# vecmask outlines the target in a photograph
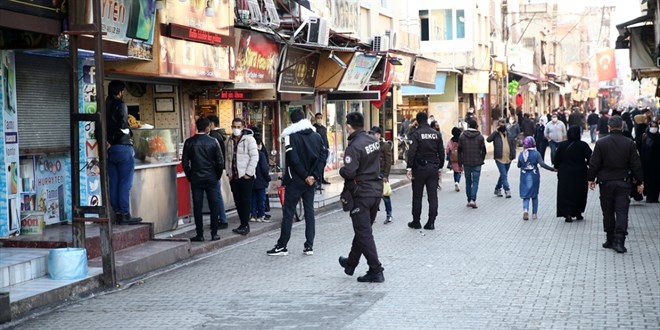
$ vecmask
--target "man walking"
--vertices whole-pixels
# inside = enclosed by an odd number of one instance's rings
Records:
[[[219,143],[216,139],[208,135],[210,128],[210,120],[204,117],[200,117],[196,122],[197,134],[185,141],[182,156],[182,165],[186,176],[191,185],[193,201],[193,209],[196,231],[196,236],[190,239],[191,241],[198,242],[204,241],[203,230],[203,217],[202,213],[203,195],[205,192],[207,198],[210,211],[211,233],[211,241],[215,241],[221,239],[217,233],[218,229],[218,211],[217,188],[218,182],[222,175],[224,162]]]
[[[327,134],[327,128],[323,124],[324,122],[322,113],[317,113],[315,116],[315,122],[313,126],[315,127],[317,133],[321,136],[323,147],[328,151],[329,145]],[[325,164],[325,159],[324,162],[324,167],[322,171],[321,178],[319,184],[331,184],[326,180],[324,176]],[[319,188],[322,189],[324,188]]]
[[[466,206],[476,209],[477,207],[476,200],[480,176],[481,168],[484,162],[486,154],[486,149],[484,139],[481,133],[477,130],[478,126],[476,120],[470,119],[467,123],[468,127],[459,138],[458,153],[459,161],[459,165],[463,166],[466,182],[466,193],[468,202]]]
[[[512,161],[516,155],[516,142],[512,137],[508,135],[506,128],[506,122],[500,119],[498,129],[487,138],[487,142],[494,144],[494,157],[499,173],[499,177],[495,189],[494,194],[499,197],[502,197],[502,187],[507,198],[511,198],[511,194],[508,179],[508,171]]]
[[[567,130],[565,124],[559,120],[557,114],[553,113],[550,122],[546,125],[544,134],[546,139],[548,140],[549,146],[551,150],[551,162],[554,164],[555,153],[559,143],[567,139]]]
[[[321,136],[316,132],[315,128],[299,108],[290,113],[291,125],[283,130],[281,135],[284,139],[285,148],[286,166],[281,184],[286,187],[284,195],[283,216],[280,236],[277,243],[273,249],[267,251],[267,254],[272,256],[288,254],[287,245],[290,238],[293,218],[296,206],[302,197],[305,221],[305,240],[303,254],[312,256],[315,233],[314,195],[314,187],[321,178],[326,158],[326,150],[323,144]]]
[[[244,129],[244,124],[242,118],[235,118],[232,122],[232,136],[227,142],[225,168],[230,181],[230,184],[240,222],[240,226],[232,230],[236,234],[246,235],[250,232],[249,223],[251,208],[251,199],[256,168],[259,158],[259,153],[255,139],[252,135],[252,131],[248,129]]]
[[[416,116],[418,127],[409,137],[410,141],[410,148],[408,152],[407,167],[407,171],[406,175],[412,182],[413,195],[412,198],[412,221],[408,223],[408,227],[415,229],[422,228],[420,220],[421,216],[423,191],[425,186],[427,194],[429,206],[428,219],[423,229],[433,230],[435,221],[437,216],[438,202],[437,196],[438,184],[438,180],[441,173],[445,158],[443,141],[438,131],[430,127],[427,123],[427,113],[423,112],[418,112]]]
[[[353,239],[351,250],[347,258],[339,256],[339,265],[344,268],[345,274],[352,276],[363,254],[366,258],[369,269],[365,275],[357,278],[358,282],[384,282],[383,268],[379,260],[372,230],[372,225],[376,218],[383,190],[383,181],[380,175],[379,156],[379,143],[376,138],[367,134],[364,130],[364,118],[360,112],[350,112],[346,118],[346,126],[349,134],[348,143],[344,156],[344,165],[340,170],[340,174],[345,181],[342,196],[342,201],[345,211],[349,211],[355,235]]]
[[[217,140],[220,146],[223,159],[222,167],[224,168],[224,157],[226,153],[226,143],[224,135],[221,133],[221,129],[219,127],[219,117],[215,115],[211,115],[207,117],[210,121],[210,130],[209,135]],[[221,186],[222,177],[220,176],[216,187],[217,193],[218,208],[219,222],[219,229],[224,229],[228,228],[228,225],[225,207],[222,195]]]
[[[380,150],[380,176],[382,177],[384,184],[389,182],[389,176],[392,164],[392,144],[388,141],[385,140],[382,136],[380,127],[374,126],[369,132],[369,134],[375,137],[379,141],[380,145],[379,152]],[[386,215],[386,219],[383,224],[388,224],[392,222],[392,206],[390,196],[383,196],[383,201],[385,205]]]
[[[112,80],[108,86],[108,94],[106,101],[107,142],[108,146],[107,155],[110,203],[115,213],[115,220],[117,224],[137,224],[141,222],[142,218],[131,216],[129,209],[130,190],[133,182],[134,168],[134,153],[132,137],[128,122],[128,110],[126,105],[123,101],[123,93],[126,85],[120,81]]]
[[[568,127],[573,126],[577,126],[579,127],[580,137],[582,136],[584,127],[584,116],[579,107],[573,107],[572,111],[568,118]]]
[[[589,187],[594,190],[597,182],[600,188],[600,202],[603,215],[603,223],[606,234],[606,241],[602,246],[606,248],[610,248],[619,253],[626,253],[625,240],[627,235],[630,195],[632,187],[631,180],[635,179],[637,192],[642,193],[644,189],[642,167],[639,155],[634,142],[628,138],[622,135],[623,127],[623,119],[617,115],[610,118],[608,122],[609,128],[609,134],[596,142],[594,150],[589,163],[588,175]]]
[[[596,109],[591,109],[591,113],[588,115],[587,119],[587,123],[589,127],[591,143],[595,143],[597,139],[597,135],[598,121],[599,118],[597,112],[596,114]]]

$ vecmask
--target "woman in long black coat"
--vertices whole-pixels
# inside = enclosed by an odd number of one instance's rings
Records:
[[[647,203],[656,203],[659,201],[660,191],[660,133],[658,130],[659,122],[651,122],[648,127],[642,139],[641,159],[642,161],[644,177],[644,186]]]
[[[560,143],[556,152],[554,166],[558,172],[557,207],[557,217],[564,217],[566,222],[583,219],[582,213],[584,212],[586,205],[588,189],[587,170],[592,151],[588,144],[581,140],[580,131],[578,126],[571,126],[567,132],[568,140]]]

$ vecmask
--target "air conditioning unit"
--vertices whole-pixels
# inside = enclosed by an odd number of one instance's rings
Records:
[[[328,45],[330,28],[328,21],[326,19],[318,17],[310,17],[308,20],[307,39],[307,43],[309,43],[327,46]]]
[[[375,51],[388,51],[390,47],[390,39],[389,37],[385,35],[380,35],[382,36],[375,36],[373,40],[372,46],[372,50]]]
[[[389,37],[390,42],[389,47],[389,49],[397,49],[398,47],[397,38],[398,40],[397,33],[398,32],[394,31],[386,30],[385,35],[385,36]]]

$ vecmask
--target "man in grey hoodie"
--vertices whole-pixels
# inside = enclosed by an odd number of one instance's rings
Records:
[[[476,201],[480,175],[481,167],[484,163],[486,155],[486,148],[484,139],[481,133],[477,130],[478,126],[477,121],[471,118],[467,121],[468,127],[459,137],[458,150],[459,165],[463,166],[466,182],[466,194],[468,202],[467,207],[477,208]]]

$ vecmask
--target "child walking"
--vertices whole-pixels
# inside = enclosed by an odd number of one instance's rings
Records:
[[[529,212],[528,214],[530,198],[532,201],[532,218],[537,220],[538,204],[538,196],[540,181],[539,165],[545,169],[555,172],[554,168],[544,163],[540,153],[536,150],[534,138],[527,136],[523,142],[523,150],[518,157],[518,166],[520,169],[520,196],[523,200],[523,220],[529,220]]]
[[[458,140],[461,134],[461,129],[457,127],[454,127],[451,132],[453,137],[448,141],[446,149],[447,151],[448,168],[453,170],[454,174],[455,191],[460,193],[460,188],[459,184],[463,170],[462,166],[458,162]]]

